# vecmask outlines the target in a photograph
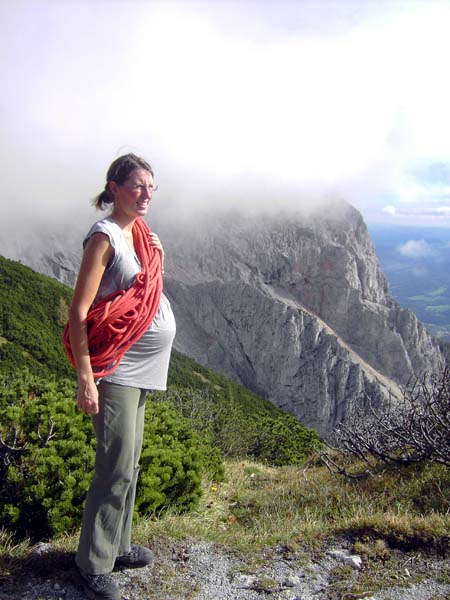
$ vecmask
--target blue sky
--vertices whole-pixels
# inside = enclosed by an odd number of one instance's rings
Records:
[[[58,215],[88,204],[87,200],[103,187],[105,170],[114,158],[125,151],[135,151],[152,161],[160,181],[160,199],[181,204],[187,211],[226,205],[273,207],[312,203],[322,196],[343,196],[360,209],[367,221],[450,226],[450,81],[447,62],[450,55],[450,1],[389,0],[215,1],[154,2],[149,0],[5,0],[0,4],[2,93],[0,97],[2,181],[2,201],[8,209],[31,220],[37,212]]]

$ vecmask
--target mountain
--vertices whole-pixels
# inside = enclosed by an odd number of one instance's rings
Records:
[[[359,212],[345,202],[334,202],[309,212],[259,216],[232,214],[198,219],[194,236],[189,228],[168,224],[159,231],[170,243],[168,250],[166,287],[177,314],[179,328],[177,347],[202,363],[230,376],[298,416],[300,420],[328,438],[335,426],[358,404],[366,402],[366,397],[379,404],[389,391],[400,394],[398,384],[405,384],[413,374],[439,370],[444,362],[438,346],[412,312],[401,308],[390,296],[387,281],[381,270],[366,226]]]
[[[173,214],[153,225],[164,242],[167,257],[165,287],[177,318],[176,349],[214,370],[229,377],[295,415],[304,423],[325,437],[331,437],[334,428],[358,405],[381,404],[389,393],[399,396],[401,386],[414,374],[441,369],[445,362],[438,345],[411,311],[402,309],[390,296],[387,280],[382,273],[366,226],[359,212],[346,202],[321,203],[309,211],[259,215],[219,212],[215,215],[195,215],[195,220],[176,219]],[[34,247],[32,267],[58,277],[76,271],[75,249],[80,246],[80,236],[74,241],[66,236],[43,248]]]

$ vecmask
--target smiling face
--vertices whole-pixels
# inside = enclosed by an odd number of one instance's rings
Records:
[[[114,207],[112,216],[118,224],[125,226],[133,222],[138,216],[143,217],[146,215],[153,193],[154,187],[152,175],[148,170],[138,168],[133,170],[123,184],[119,184],[113,181],[109,182],[109,189],[114,198]]]

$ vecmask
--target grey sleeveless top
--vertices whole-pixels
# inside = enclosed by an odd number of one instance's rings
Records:
[[[160,306],[149,328],[143,335],[125,354],[116,370],[110,375],[103,378],[105,381],[138,388],[152,390],[165,390],[167,385],[167,375],[172,345],[176,330],[175,319],[169,301],[165,295],[161,294]],[[83,242],[83,247],[93,234],[99,232],[107,235],[114,252],[113,257],[105,270],[95,299],[94,304],[102,298],[121,289],[126,289],[133,284],[136,274],[142,269],[138,258],[129,245],[122,230],[110,217],[106,217],[92,226]]]

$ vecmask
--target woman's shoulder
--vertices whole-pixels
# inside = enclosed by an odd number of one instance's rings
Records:
[[[105,234],[109,239],[109,240],[114,249],[118,246],[120,239],[120,228],[110,217],[106,217],[98,221],[93,224],[86,235],[83,241],[83,246],[85,246],[88,241],[94,234],[99,233]]]

